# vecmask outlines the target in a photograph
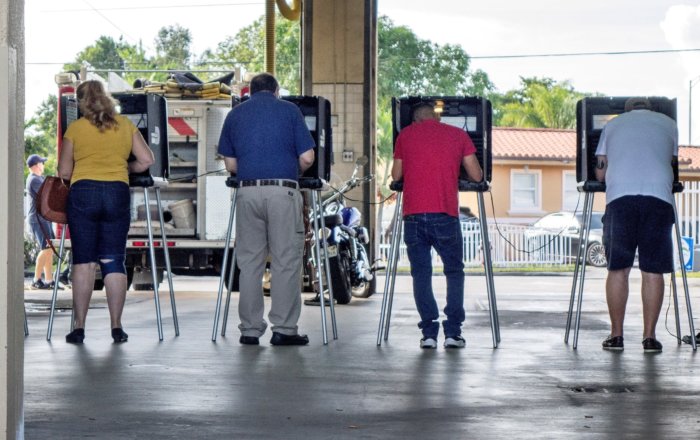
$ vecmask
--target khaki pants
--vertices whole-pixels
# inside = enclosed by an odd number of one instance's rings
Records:
[[[241,271],[240,276],[239,316],[241,321],[239,328],[244,336],[261,337],[268,325],[264,319],[264,306],[262,286],[262,279],[268,254],[271,259],[271,307],[268,317],[274,332],[290,335],[298,334],[297,324],[301,310],[301,284],[304,237],[303,208],[302,195],[298,190],[280,186],[253,186],[238,188],[236,215],[236,252],[238,265]]]

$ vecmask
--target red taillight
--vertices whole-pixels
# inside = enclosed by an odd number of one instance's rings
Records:
[[[148,247],[148,241],[133,241],[132,244],[135,247]],[[176,242],[174,241],[167,241],[166,243],[168,247],[174,247],[176,246]],[[161,241],[154,241],[154,246],[157,247],[162,247]]]

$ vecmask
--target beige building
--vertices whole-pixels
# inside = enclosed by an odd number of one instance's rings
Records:
[[[492,131],[493,164],[491,194],[485,193],[485,202],[488,218],[493,220],[494,216],[498,222],[509,223],[529,224],[548,213],[564,210],[569,211],[582,210],[584,196],[576,190],[576,130],[571,130],[494,127]],[[681,146],[679,151],[680,181],[700,181],[700,148]],[[460,194],[460,206],[469,206],[476,213],[477,202],[475,194],[464,193]],[[596,192],[594,200],[594,210],[603,212],[605,205],[605,194]]]

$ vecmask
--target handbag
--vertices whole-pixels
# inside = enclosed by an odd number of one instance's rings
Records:
[[[66,224],[67,222],[67,202],[70,185],[69,181],[53,176],[47,176],[38,191],[36,200],[38,213],[44,218],[52,222]]]

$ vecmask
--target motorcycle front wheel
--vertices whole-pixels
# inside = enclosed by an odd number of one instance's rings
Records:
[[[349,256],[340,251],[336,257],[329,258],[329,262],[333,295],[338,304],[348,304],[352,297],[352,293],[350,280],[351,272]]]

